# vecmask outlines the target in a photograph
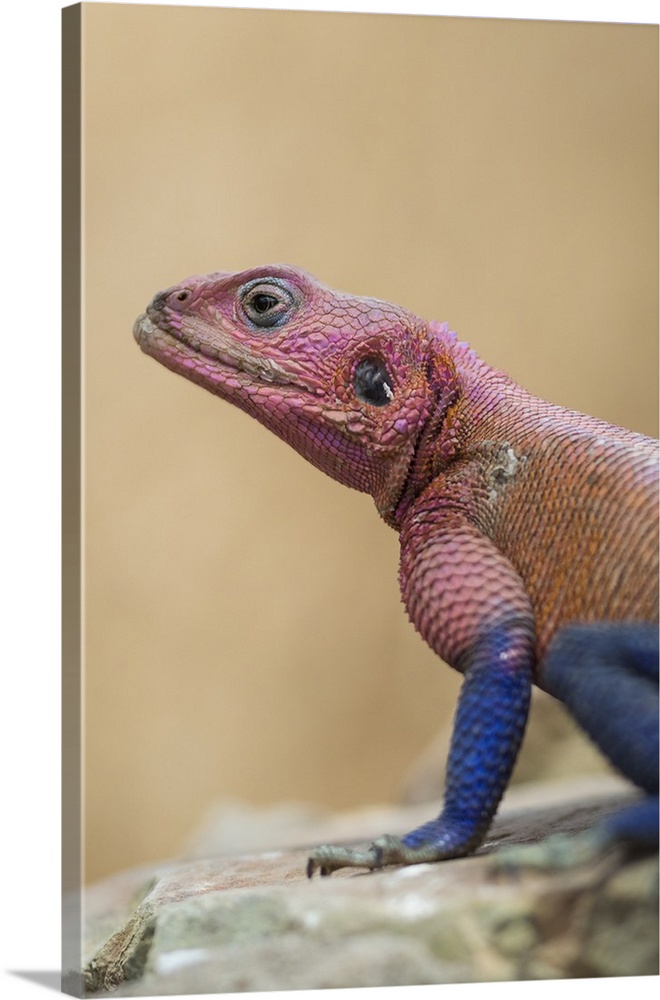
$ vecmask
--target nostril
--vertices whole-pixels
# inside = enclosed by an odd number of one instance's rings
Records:
[[[191,288],[176,287],[171,289],[165,294],[166,298],[166,304],[169,309],[177,311],[183,309],[192,298],[193,294]]]
[[[185,305],[192,297],[192,289],[188,288],[178,288],[174,287],[158,293],[153,299],[149,306],[149,311],[159,312],[166,308],[173,309],[179,309]]]

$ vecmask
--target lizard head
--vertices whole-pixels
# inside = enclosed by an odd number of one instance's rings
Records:
[[[438,365],[438,350],[430,351],[429,325],[400,307],[374,299],[355,297],[327,289],[309,275],[291,266],[266,266],[243,272],[194,276],[156,295],[133,329],[141,349],[167,367],[225,399],[256,418],[316,466],[345,485],[372,494],[382,515],[393,524],[422,430],[438,404],[429,358]]]

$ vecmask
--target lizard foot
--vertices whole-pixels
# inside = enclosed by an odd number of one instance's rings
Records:
[[[372,870],[387,866],[400,864],[409,865],[441,860],[447,856],[445,851],[432,843],[423,843],[417,846],[407,846],[401,838],[390,835],[384,835],[376,840],[366,849],[354,849],[337,846],[325,845],[315,849],[310,854],[307,865],[307,874],[310,879],[317,869],[321,876],[326,876],[343,867],[357,867]]]

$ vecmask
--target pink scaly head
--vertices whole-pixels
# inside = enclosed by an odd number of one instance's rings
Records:
[[[444,336],[456,346],[454,335],[436,323],[430,325],[397,306],[371,298],[354,297],[332,291],[298,268],[272,265],[233,274],[220,272],[191,278],[158,294],[134,326],[134,335],[143,350],[172,370],[224,398],[256,418],[321,470],[345,485],[372,494],[383,517],[392,524],[411,473],[420,436],[442,425],[454,398],[455,365],[441,343]],[[451,434],[445,436],[445,448],[451,448]]]

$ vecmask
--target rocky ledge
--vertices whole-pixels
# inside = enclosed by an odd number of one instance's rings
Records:
[[[580,782],[523,786],[511,792],[484,846],[473,858],[365,873],[350,869],[310,881],[305,877],[306,847],[289,846],[295,836],[299,845],[336,840],[368,840],[382,832],[402,833],[429,816],[429,806],[367,810],[338,817],[298,817],[297,831],[278,836],[278,849],[173,862],[123,873],[88,889],[85,902],[87,920],[84,986],[87,995],[142,996],[612,976],[658,975],[658,855],[625,860],[603,856],[559,869],[526,864],[525,856],[534,861],[533,849],[515,856],[512,846],[540,844],[554,832],[578,835],[631,795],[629,787],[613,779],[591,777]],[[268,837],[268,809],[255,821],[262,835]],[[246,809],[247,826],[255,823],[253,810]]]

